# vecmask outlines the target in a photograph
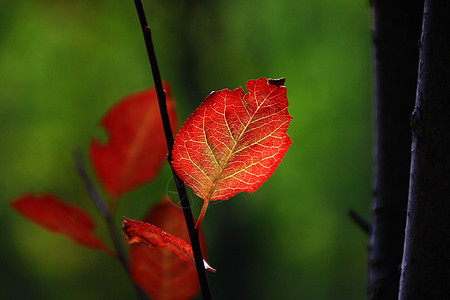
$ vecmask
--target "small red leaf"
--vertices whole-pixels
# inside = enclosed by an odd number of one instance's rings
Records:
[[[131,273],[134,281],[139,285],[154,299],[176,300],[177,299],[189,299],[198,294],[200,288],[199,285],[195,265],[189,261],[181,260],[175,252],[163,247],[157,248],[145,246],[141,244],[132,244],[130,252]],[[174,205],[167,198],[151,210],[145,220],[159,227],[163,230],[179,237],[184,240],[189,240],[189,235],[186,226],[182,210],[178,207]],[[203,235],[200,231],[200,241],[202,245],[202,249],[205,249]]]
[[[191,246],[183,240],[177,237],[167,233],[155,226],[145,222],[130,220],[132,219],[125,218],[123,225],[123,229],[127,245],[128,244],[139,243],[151,247],[165,247],[175,252],[182,259],[186,261],[194,261],[194,257]]]
[[[11,206],[17,211],[29,219],[48,230],[64,234],[70,238],[76,243],[85,247],[103,250],[110,256],[112,252],[106,247],[100,239],[95,236],[94,231],[94,224],[86,213],[77,207],[66,204],[56,197],[52,195],[47,195],[37,196],[30,194],[12,201]]]
[[[111,196],[116,197],[155,178],[167,155],[167,148],[159,110],[156,91],[152,88],[126,97],[114,106],[100,122],[109,131],[109,140],[107,144],[103,144],[94,139],[91,142],[90,155],[95,170],[103,186]],[[174,104],[167,84],[165,87],[168,113],[173,130],[177,127],[177,121]]]
[[[176,138],[173,153],[173,167],[182,180],[192,188],[196,194],[204,200],[204,204],[197,225],[201,223],[210,201],[225,200],[240,192],[254,192],[272,175],[284,156],[292,142],[286,132],[292,119],[288,111],[287,89],[284,85],[284,79],[269,80],[261,78],[257,80],[251,80],[247,82],[248,93],[244,95],[243,88],[238,88],[233,91],[226,89],[216,92],[212,92],[184,124]]]

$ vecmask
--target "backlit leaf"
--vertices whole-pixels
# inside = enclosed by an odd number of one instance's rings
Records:
[[[140,244],[133,244],[130,249],[131,274],[134,281],[139,285],[154,299],[174,300],[179,299],[189,299],[197,295],[200,289],[195,266],[192,262],[183,260],[173,251],[163,247],[150,247]],[[182,210],[178,207],[172,204],[169,199],[164,199],[162,202],[153,208],[145,219],[146,222],[154,224],[166,232],[170,233],[184,240],[189,240],[189,236],[185,222]],[[204,240],[203,235],[200,231],[200,241],[204,251]]]
[[[254,192],[272,175],[284,156],[292,142],[286,132],[292,119],[288,111],[287,89],[284,85],[284,79],[272,80],[261,78],[257,80],[251,80],[247,82],[247,95],[240,87],[233,91],[226,89],[211,93],[194,113],[187,120],[176,137],[173,153],[173,167],[182,180],[192,188],[196,194],[204,200],[204,204],[197,225],[201,223],[210,201],[225,200],[240,192]]]
[[[30,194],[19,198],[11,202],[11,206],[20,213],[37,224],[48,230],[61,233],[69,237],[76,243],[85,247],[103,250],[110,255],[110,251],[94,233],[94,224],[86,213],[77,207],[66,204],[56,197],[52,195],[47,195],[37,196]]]
[[[116,197],[155,178],[160,168],[167,156],[167,148],[155,89],[153,88],[126,97],[114,106],[100,122],[109,133],[109,139],[106,145],[94,139],[91,142],[90,155],[95,170],[103,186],[112,197]],[[167,108],[173,130],[177,127],[177,120],[173,101],[167,84],[166,87]]]

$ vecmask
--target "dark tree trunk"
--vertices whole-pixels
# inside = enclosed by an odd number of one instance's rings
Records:
[[[370,242],[369,267],[369,293],[370,299],[397,299],[400,275],[400,266],[402,258],[409,182],[411,138],[410,117],[413,110],[417,83],[417,76],[419,53],[418,45],[422,21],[423,0],[395,0],[391,1],[381,0],[372,0],[375,77],[376,144],[374,200],[372,214],[372,229]]]
[[[425,5],[421,44],[419,76],[416,104],[412,117],[413,136],[410,187],[408,207],[408,212],[399,299],[450,299],[450,143],[450,0],[426,0]]]

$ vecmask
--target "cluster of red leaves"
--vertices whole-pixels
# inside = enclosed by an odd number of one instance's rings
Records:
[[[210,201],[225,200],[240,192],[254,192],[273,174],[292,142],[286,132],[292,119],[287,110],[288,102],[284,79],[274,80],[261,78],[247,82],[247,95],[241,87],[233,91],[226,89],[211,93],[202,104],[187,120],[175,140],[172,166],[182,180],[190,186],[198,196],[205,200],[197,225],[200,226]],[[92,139],[90,153],[94,169],[103,187],[114,202],[121,195],[155,178],[167,154],[166,145],[157,102],[156,90],[150,89],[127,97],[114,106],[101,121],[110,136],[106,145]],[[142,222],[125,218],[123,229],[126,242],[133,245],[130,252],[131,260],[131,273],[134,281],[155,299],[185,299],[195,296],[200,289],[196,275],[192,247],[186,242],[189,237],[181,209],[173,205],[167,198],[161,203],[155,207]],[[94,222],[80,209],[66,204],[52,195],[37,196],[27,195],[12,202],[12,206],[26,217],[47,229],[65,234],[80,245],[112,253],[94,233]],[[176,116],[173,101],[166,85],[168,110],[173,130],[176,126]],[[214,271],[208,264],[204,262],[205,268]],[[201,243],[204,249],[203,237],[200,232]]]
[[[155,89],[151,89],[125,97],[109,110],[101,122],[109,134],[109,141],[104,145],[94,139],[91,141],[90,156],[95,171],[103,187],[114,201],[121,195],[154,179],[167,156],[167,149]],[[151,239],[158,241],[168,236],[160,229],[156,229],[147,246],[137,245],[131,248],[131,271],[133,280],[155,299],[189,299],[199,293],[199,286],[194,264],[188,258],[188,262],[180,260],[176,254],[169,250],[158,248],[153,249],[148,246],[160,246],[164,244],[155,244]],[[80,208],[67,204],[56,196],[50,195],[37,196],[29,194],[16,199],[10,205],[24,216],[48,230],[66,235],[77,244],[89,248],[101,250],[112,256],[116,255],[95,234],[95,225],[91,218]],[[149,213],[160,217],[154,224],[185,239],[174,238],[165,242],[165,247],[177,249],[174,242],[192,257],[192,248],[186,241],[188,237],[182,211],[165,200]],[[172,126],[176,129],[177,119],[173,101],[169,88],[165,85],[168,111]],[[156,228],[152,225],[140,222],[148,226]]]

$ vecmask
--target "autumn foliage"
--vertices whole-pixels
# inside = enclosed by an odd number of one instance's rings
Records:
[[[152,180],[157,176],[159,170],[166,158],[167,150],[161,119],[159,115],[157,95],[154,89],[150,89],[128,96],[122,101],[116,104],[101,121],[110,136],[108,142],[104,144],[92,138],[90,151],[91,159],[95,171],[104,188],[112,197],[116,197]],[[174,103],[168,85],[165,84],[166,99],[169,116],[173,129],[177,129],[177,120]]]
[[[95,225],[89,216],[80,208],[66,204],[58,198],[52,195],[43,195],[39,196],[28,194],[17,199],[11,203],[12,207],[17,211],[32,221],[48,230],[66,235],[76,243],[82,246],[90,248],[103,250],[108,254],[112,253],[94,233]]]
[[[176,206],[166,197],[159,204],[154,207],[144,219],[147,223],[129,220],[124,223],[124,233],[130,235],[127,243],[132,243],[130,250],[131,274],[134,281],[138,284],[154,299],[188,299],[196,295],[199,289],[195,266],[192,262],[193,258],[192,250],[186,242],[190,239],[183,216],[182,210]],[[202,232],[200,232],[201,249],[206,250]]]
[[[227,89],[211,93],[204,102],[187,120],[175,140],[172,166],[181,179],[191,187],[204,202],[197,225],[201,223],[210,201],[225,200],[240,192],[254,192],[273,174],[292,142],[286,132],[292,119],[288,112],[288,102],[283,80],[269,80],[261,78],[247,82],[247,95],[241,87],[232,91]],[[111,204],[115,204],[122,195],[154,179],[167,156],[167,150],[155,90],[151,89],[127,96],[115,105],[100,122],[108,132],[109,140],[104,144],[95,139],[91,140],[90,155],[94,170],[103,189],[108,193]],[[190,299],[200,291],[194,263],[194,257],[182,210],[165,197],[160,203],[154,206],[141,222],[125,218],[122,228],[127,244],[131,244],[130,249],[131,266],[129,271],[134,282],[155,299]],[[30,194],[14,200],[11,204],[18,212],[48,230],[64,234],[79,245],[103,251],[112,256],[120,259],[119,248],[112,250],[95,234],[95,224],[82,209],[65,203],[57,197],[49,194],[39,196]],[[174,130],[177,121],[174,103],[166,84],[168,114]],[[100,210],[106,222],[110,222],[114,215],[114,205],[110,205],[106,214]],[[200,240],[204,251],[206,243],[200,231]],[[205,269],[214,271],[204,260]],[[97,206],[102,199],[94,199]]]
[[[196,194],[204,200],[204,205],[197,226],[202,222],[207,207],[210,201],[225,200],[241,192],[254,192],[272,175],[284,156],[292,142],[287,134],[287,130],[292,119],[287,108],[288,102],[286,89],[283,85],[284,81],[271,81],[264,78],[256,80],[250,80],[247,84],[248,93],[246,95],[241,87],[233,91],[226,89],[211,93],[202,104],[189,118],[184,124],[176,138],[173,153],[173,167],[182,180],[192,188]]]

